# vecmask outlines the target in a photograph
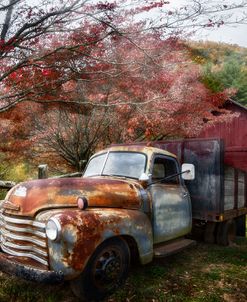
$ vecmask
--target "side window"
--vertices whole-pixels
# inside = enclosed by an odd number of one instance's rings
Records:
[[[175,174],[178,173],[177,166],[175,160],[169,159],[165,157],[161,156],[157,156],[154,161],[152,175],[152,181],[157,181],[167,177]],[[179,184],[179,177],[177,176],[170,178],[162,181],[162,183],[177,184]]]

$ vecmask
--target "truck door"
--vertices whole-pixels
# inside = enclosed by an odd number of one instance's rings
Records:
[[[179,237],[189,233],[191,229],[192,220],[191,215],[191,207],[190,198],[187,190],[183,183],[183,181],[180,176],[176,176],[150,185],[149,189],[152,197],[152,219],[153,229],[154,243],[159,243]],[[178,173],[178,163],[174,158],[167,156],[157,154],[154,157],[151,174],[152,174],[152,182],[158,181],[170,175]]]

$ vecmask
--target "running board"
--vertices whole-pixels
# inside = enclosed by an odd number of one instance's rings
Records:
[[[165,243],[154,248],[154,256],[155,258],[164,257],[174,254],[188,247],[192,246],[196,244],[196,241],[182,238],[172,242]]]

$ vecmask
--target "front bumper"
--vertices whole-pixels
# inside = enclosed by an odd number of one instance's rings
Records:
[[[60,283],[64,281],[64,275],[62,272],[58,272],[39,269],[17,263],[14,256],[11,256],[0,252],[0,271],[12,275],[14,275],[23,279],[40,283],[49,284],[56,284]]]

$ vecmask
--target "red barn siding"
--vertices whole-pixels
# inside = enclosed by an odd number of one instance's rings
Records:
[[[232,101],[226,102],[225,108],[234,112],[239,113],[239,116],[235,118],[228,122],[215,124],[215,125],[211,127],[204,130],[198,137],[205,138],[220,138],[224,140],[225,150],[225,155],[224,160],[226,164],[247,172],[247,108],[244,107]]]

